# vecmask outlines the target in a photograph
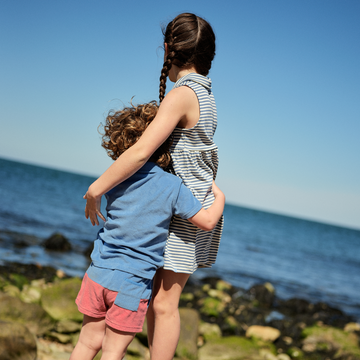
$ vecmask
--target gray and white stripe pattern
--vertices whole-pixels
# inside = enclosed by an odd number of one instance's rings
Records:
[[[213,139],[217,124],[217,116],[215,100],[211,90],[211,79],[198,74],[190,73],[177,81],[173,87],[187,86],[194,90],[199,100],[200,112],[200,119],[192,129],[175,128],[173,135],[173,142],[171,150],[174,171],[183,181],[186,186],[191,189],[193,193],[206,209],[212,204],[214,197],[211,189],[212,181],[216,176],[218,165],[218,149]],[[222,218],[212,232],[206,232],[197,228],[188,221],[175,216],[170,224],[169,235],[165,249],[164,262],[164,268],[176,272],[192,274],[198,267],[210,267],[215,263],[223,226]]]

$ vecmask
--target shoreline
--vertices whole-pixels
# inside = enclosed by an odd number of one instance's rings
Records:
[[[355,322],[354,318],[325,303],[313,303],[297,298],[282,300],[277,298],[273,286],[269,283],[255,285],[246,290],[234,287],[220,278],[210,277],[200,280],[188,280],[180,299],[180,310],[183,333],[193,332],[191,344],[183,339],[179,342],[178,351],[188,353],[192,348],[197,357],[179,356],[174,359],[216,359],[216,357],[202,357],[202,352],[212,352],[211,346],[222,347],[223,351],[239,351],[239,344],[245,348],[240,351],[251,351],[251,355],[241,355],[256,360],[268,360],[315,359],[360,360],[360,348],[357,344],[360,338],[360,324]],[[6,326],[13,326],[14,321],[24,323],[30,329],[37,328],[35,349],[38,353],[38,360],[53,360],[58,358],[45,357],[50,348],[60,348],[59,353],[70,354],[77,340],[81,326],[82,316],[77,310],[75,298],[82,282],[79,278],[69,276],[53,267],[18,263],[9,263],[0,266],[0,321]],[[148,359],[146,328],[136,336],[136,352],[141,355],[133,359]],[[43,313],[40,319],[32,319],[29,325],[28,314],[35,311],[25,308],[36,305]],[[34,322],[43,324],[44,329],[40,331],[38,325],[34,326]],[[39,298],[32,297],[36,290],[40,293]],[[17,314],[15,320],[8,317],[13,313]],[[319,345],[313,345],[315,334]],[[61,304],[58,310],[52,302]],[[325,351],[323,345],[324,341],[328,343]],[[339,344],[338,335],[344,341]],[[58,330],[66,325],[67,330]],[[244,358],[235,356],[234,360]],[[18,308],[12,308],[17,302]],[[57,314],[62,311],[62,317]],[[316,335],[320,330],[322,335]]]
[[[73,245],[60,233],[55,233],[47,239],[43,239],[39,237],[32,235],[10,231],[0,230],[0,246],[4,252],[16,253],[15,260],[11,260],[14,263],[28,265],[32,264],[38,267],[51,267],[58,262],[56,269],[62,270],[69,277],[82,277],[90,263],[90,256],[93,244],[92,242],[83,242],[80,247],[79,244]],[[328,300],[329,296],[326,292],[320,290],[305,292],[305,296],[299,295],[300,290],[294,291],[288,290],[288,296],[284,296],[284,290],[280,296],[278,291],[276,296],[282,301],[296,297],[301,298],[311,303],[322,302],[328,303],[330,306],[340,308],[344,313],[348,313],[360,323],[360,306],[358,302],[344,302],[336,301],[336,299],[332,302]],[[190,276],[190,281],[199,282],[206,278],[217,277],[228,281],[226,277],[222,277],[218,275],[218,271],[214,270],[215,266],[210,269],[198,269],[194,274]],[[229,281],[233,286],[244,291],[254,285],[269,282],[278,290],[277,283],[270,280],[259,276],[250,285],[240,286],[236,285],[233,281]],[[81,261],[81,266],[76,271],[60,265],[68,260],[72,260],[77,266]],[[17,261],[21,253],[27,253],[27,257],[23,257],[25,261]],[[8,263],[8,260],[0,257],[0,263]],[[35,257],[29,256],[34,249],[37,256]],[[288,284],[283,284],[280,288],[280,293],[282,288],[286,288]],[[44,259],[40,257],[44,253]],[[53,264],[52,258],[55,260]],[[341,300],[341,296],[337,297]],[[65,258],[59,261],[63,257]]]

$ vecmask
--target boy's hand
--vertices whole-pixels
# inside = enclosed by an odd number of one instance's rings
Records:
[[[212,185],[212,190],[215,197],[216,198],[219,194],[223,193],[222,192],[218,186],[216,185],[214,179]]]
[[[95,225],[99,225],[98,216],[105,222],[106,220],[104,216],[102,215],[101,210],[101,197],[97,198],[94,197],[89,194],[88,190],[87,193],[82,197],[87,200],[85,208],[85,216],[87,220],[90,216],[90,220],[93,226]]]

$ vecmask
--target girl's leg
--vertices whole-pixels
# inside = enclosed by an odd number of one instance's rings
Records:
[[[159,269],[156,274],[154,280],[153,297],[149,307],[147,315],[148,333],[148,339],[151,357],[152,360],[172,360],[175,353],[179,338],[180,332],[180,318],[178,306],[181,293],[190,275],[182,273],[176,273],[169,270]]]
[[[101,349],[103,340],[105,333],[105,318],[95,318],[85,315],[84,316],[83,325],[81,330],[80,335],[78,342],[73,351],[71,355],[70,360],[92,360],[99,351]]]

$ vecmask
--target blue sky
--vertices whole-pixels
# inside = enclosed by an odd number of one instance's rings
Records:
[[[193,12],[207,19],[214,28],[217,39],[217,52],[210,75],[218,108],[218,127],[215,140],[219,147],[220,163],[217,183],[225,192],[228,203],[342,225],[360,229],[360,2],[356,0],[301,0],[171,1],[77,1],[1,0],[0,8],[0,157],[98,176],[112,163],[100,145],[101,140],[97,129],[109,110],[127,105],[134,95],[134,104],[158,99],[158,79],[163,60],[161,27],[181,12]]]

